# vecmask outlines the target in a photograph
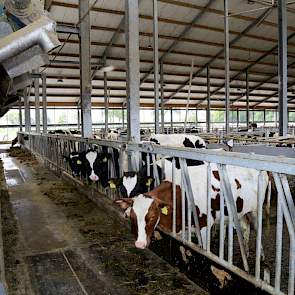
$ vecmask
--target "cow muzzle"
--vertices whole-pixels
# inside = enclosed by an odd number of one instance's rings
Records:
[[[94,181],[94,182],[99,180],[99,177],[96,175],[92,174],[89,176],[90,180]]]
[[[136,241],[135,243],[135,247],[139,249],[145,249],[147,245],[146,244],[145,242],[140,242]]]

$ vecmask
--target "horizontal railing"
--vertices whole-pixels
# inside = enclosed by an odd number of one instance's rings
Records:
[[[102,146],[107,146],[112,153],[112,148],[119,149],[121,164],[124,156],[128,156],[129,162],[128,171],[138,170],[142,165],[141,160],[143,153],[147,155],[147,173],[155,178],[156,185],[160,184],[162,179],[167,179],[172,182],[173,198],[172,230],[169,235],[191,248],[238,275],[249,282],[271,294],[294,294],[295,264],[295,207],[287,177],[295,177],[295,160],[290,158],[197,149],[166,147],[153,144],[149,142],[135,143],[81,138],[58,135],[47,135],[19,133],[19,141],[27,148],[40,156],[55,168],[71,172],[67,163],[63,158],[74,151],[82,151],[95,146],[98,150]],[[235,199],[237,193],[232,186],[234,182],[229,172],[234,166],[240,167],[235,177],[239,177],[239,171],[245,168],[254,175],[253,182],[249,184],[249,195],[254,186],[258,195],[253,197],[256,209],[253,215],[256,221],[255,250],[254,259],[255,263],[250,264],[253,259],[249,259],[246,240],[250,238],[245,234],[242,222],[243,218],[237,210]],[[273,182],[277,192],[277,196],[273,198],[273,206],[277,213],[272,217],[276,219],[273,238],[274,257],[265,257],[275,261],[274,267],[267,267],[262,263],[263,257],[263,234],[267,231],[265,227],[266,217],[263,213],[263,204],[265,196],[265,188],[267,184],[270,191],[270,184],[267,174],[272,174]],[[186,166],[188,159],[206,162],[204,168],[203,181],[206,186],[206,193],[202,196],[206,201],[206,221],[208,226],[201,232],[198,213],[195,206],[196,182],[191,173],[192,169],[199,169]],[[219,218],[220,222],[218,246],[211,231],[212,173],[214,169],[219,172],[220,184]],[[181,208],[182,215],[181,232],[176,231],[177,204],[176,188],[178,184],[181,188]],[[114,177],[114,158],[109,165],[109,177]],[[102,191],[113,197],[118,197],[112,189]],[[243,190],[244,202],[248,201],[248,191]],[[158,175],[157,165],[162,165],[162,175]],[[172,158],[171,162],[163,166],[165,158]],[[270,192],[266,197],[269,207],[270,201]],[[280,279],[288,273],[288,279],[283,281]],[[121,165],[120,176],[123,172],[123,165]],[[178,160],[180,169],[176,169]],[[86,179],[80,179],[87,183]],[[238,250],[239,254],[235,254]]]

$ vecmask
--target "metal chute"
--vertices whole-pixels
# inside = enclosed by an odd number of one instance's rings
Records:
[[[0,105],[0,116],[6,113],[11,106],[22,96],[23,90],[32,82],[30,73],[34,70],[48,63],[48,52],[60,45],[56,32],[56,25],[54,21],[48,17],[47,12],[44,11],[40,4],[40,1],[34,0],[6,0],[2,5],[3,10],[2,17],[0,11]]]

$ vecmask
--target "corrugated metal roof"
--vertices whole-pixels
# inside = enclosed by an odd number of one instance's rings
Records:
[[[160,58],[175,41],[177,46],[165,57],[164,64],[165,98],[169,97],[181,85],[189,78],[191,60],[194,59],[195,71],[204,68],[200,75],[193,80],[191,106],[203,105],[206,97],[206,71],[204,67],[224,46],[223,21],[223,0],[216,0],[206,11],[182,39],[178,40],[181,33],[204,8],[208,4],[209,0],[158,0],[159,28],[159,52]],[[271,13],[230,48],[230,58],[231,78],[239,73],[239,77],[231,83],[231,101],[245,92],[245,75],[243,71],[249,64],[253,63],[277,44],[277,9],[273,7]],[[79,96],[79,41],[77,35],[72,35],[61,51],[56,57],[57,61],[45,69],[48,76],[48,101],[76,101]],[[92,43],[91,47],[92,63],[101,62],[101,58],[113,35],[117,30],[124,15],[124,0],[98,0],[91,12],[91,23],[92,27],[91,36]],[[277,54],[276,50],[250,69],[250,88],[258,88],[250,94],[251,105],[263,100],[273,94],[275,95],[258,106],[265,107],[277,107]],[[125,85],[125,39],[123,29],[108,52],[108,64],[115,65],[115,71],[108,74],[109,79],[108,86],[111,90],[110,103],[124,102],[126,98]],[[152,0],[140,0],[140,43],[141,79],[153,68],[153,53]],[[230,21],[230,41],[240,34],[266,10],[259,3],[249,4],[248,0],[229,1]],[[78,22],[78,1],[70,0],[59,0],[53,1],[50,11],[51,16],[60,24],[73,25]],[[220,87],[220,91],[212,97],[212,106],[222,106],[224,99],[224,66],[223,53],[211,64],[211,92]],[[150,74],[141,86],[141,102],[153,105],[153,74]],[[98,72],[93,82],[93,99],[97,102],[103,102],[103,75]],[[295,33],[295,5],[289,5],[288,10],[288,34]],[[185,105],[188,88],[187,86],[168,103]],[[288,42],[288,64],[295,62],[295,37]],[[294,84],[294,89],[290,88],[288,95],[292,98],[295,87],[295,66],[289,69],[289,84]],[[245,97],[237,101],[234,106],[245,107]],[[68,34],[59,33],[59,38],[63,41],[68,38]],[[56,82],[60,76],[64,82]],[[289,107],[294,107],[293,100]],[[56,55],[54,51],[51,59]],[[90,5],[95,2],[91,0]]]

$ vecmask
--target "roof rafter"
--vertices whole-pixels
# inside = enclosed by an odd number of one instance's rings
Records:
[[[185,27],[183,31],[181,32],[177,38],[169,47],[166,52],[164,52],[159,61],[160,64],[172,51],[176,47],[178,43],[184,36],[188,34],[188,33],[193,27],[201,18],[205,13],[208,9],[216,0],[209,0],[209,1],[205,7],[197,14],[189,25]],[[150,74],[152,74],[154,70],[154,66],[152,66],[148,73],[141,79],[140,84],[144,83],[144,82]]]
[[[259,23],[269,14],[272,9],[273,8],[269,8],[261,14],[259,18],[258,18],[244,29],[240,34],[241,35],[236,36],[231,42],[230,40],[230,46],[231,46],[237,42],[246,34]],[[218,53],[207,62],[203,67],[196,71],[193,75],[193,79],[197,77],[200,73],[213,63],[224,51],[224,48],[222,48]],[[188,79],[171,95],[170,96],[165,102],[166,103],[183,88],[189,83],[189,79]]]

